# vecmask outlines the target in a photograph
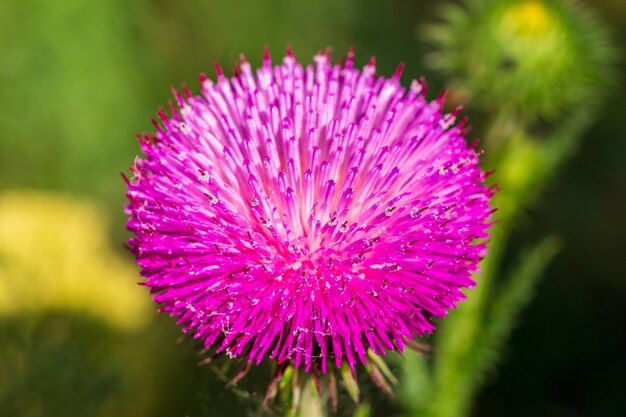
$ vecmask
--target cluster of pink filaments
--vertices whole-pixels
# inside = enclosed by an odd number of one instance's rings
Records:
[[[400,69],[390,80],[376,75],[373,60],[361,70],[355,69],[351,52],[343,65],[333,65],[328,54],[317,54],[314,65],[301,66],[289,51],[281,65],[272,66],[268,53],[255,74],[243,57],[237,74],[227,79],[219,69],[216,83],[202,76],[202,95],[176,94],[178,107],[169,118],[161,111],[156,134],[139,138],[146,159],[136,159],[128,186],[128,227],[136,236],[129,241],[156,302],[207,348],[258,363],[266,357],[326,373],[329,359],[340,366],[344,360],[353,368],[358,361],[365,362],[368,349],[378,355],[404,348],[409,341],[434,329],[430,318],[443,316],[464,296],[460,289],[473,286],[471,275],[485,251],[484,240],[488,226],[490,190],[483,184],[485,173],[479,168],[477,153],[465,143],[462,126],[455,124],[455,114],[442,114],[442,99],[426,102],[423,83],[413,81],[408,91],[399,84]]]

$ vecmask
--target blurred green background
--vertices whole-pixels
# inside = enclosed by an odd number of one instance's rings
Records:
[[[401,60],[407,64],[402,82],[426,75],[433,99],[445,85],[439,74],[424,67],[425,46],[418,36],[420,24],[435,21],[438,1],[391,0],[295,1],[278,0],[184,1],[153,0],[88,2],[84,0],[0,0],[0,369],[0,416],[201,416],[248,415],[269,373],[263,368],[245,382],[240,393],[224,389],[221,377],[207,367],[198,367],[199,358],[188,342],[177,343],[179,332],[171,319],[157,316],[144,289],[136,285],[138,273],[122,243],[127,239],[122,211],[125,189],[118,172],[125,171],[139,151],[134,133],[152,129],[149,120],[170,97],[170,87],[186,82],[197,92],[199,71],[213,76],[212,61],[217,60],[228,70],[243,51],[254,65],[260,63],[263,45],[269,45],[276,61],[281,58],[286,44],[291,44],[299,61],[309,61],[318,49],[331,45],[337,56],[355,46],[357,64],[365,64],[370,55],[376,55],[379,73],[389,75]],[[624,64],[620,60],[615,83],[598,121],[586,136],[579,151],[517,226],[513,242],[520,247],[542,235],[561,235],[565,248],[548,270],[535,299],[515,331],[501,366],[490,373],[488,385],[481,393],[472,413],[477,416],[626,416],[622,379],[626,371],[626,186],[626,90]],[[626,44],[626,3],[622,0],[589,0],[584,2],[610,26],[613,39],[620,52]],[[364,392],[374,399],[373,415],[385,416],[399,410],[373,388]]]

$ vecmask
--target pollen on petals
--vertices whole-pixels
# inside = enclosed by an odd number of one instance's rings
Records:
[[[175,94],[177,109],[170,118],[160,111],[155,133],[138,140],[146,157],[135,161],[128,184],[128,227],[135,235],[129,242],[159,310],[175,317],[184,330],[217,354],[242,357],[256,364],[267,358],[325,372],[329,364],[339,367],[345,360],[353,370],[357,362],[365,363],[368,349],[380,356],[391,350],[401,351],[412,340],[435,329],[430,319],[443,316],[464,297],[461,289],[473,286],[471,274],[484,254],[489,221],[491,192],[484,183],[485,174],[478,165],[478,153],[466,144],[462,127],[456,124],[455,114],[443,115],[442,100],[426,101],[424,81],[413,82],[408,90],[399,83],[403,66],[389,79],[376,75],[373,58],[361,71],[353,67],[354,54],[351,50],[344,65],[333,65],[327,52],[316,55],[313,64],[301,65],[290,50],[281,64],[273,66],[267,51],[263,65],[254,72],[243,56],[233,77],[227,78],[218,66],[217,82],[202,76],[201,95]]]

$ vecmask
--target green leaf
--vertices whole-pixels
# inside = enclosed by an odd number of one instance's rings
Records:
[[[477,351],[475,368],[477,377],[474,381],[484,375],[485,371],[499,360],[502,347],[512,332],[520,313],[530,302],[533,298],[536,285],[549,263],[558,252],[561,245],[558,238],[553,236],[546,238],[523,255],[520,263],[506,282],[505,287],[498,293],[490,311],[487,315],[490,319],[486,321],[484,330],[477,339]]]
[[[349,366],[344,362],[340,368],[340,372],[345,386],[351,398],[355,403],[359,403],[359,388],[356,380]]]

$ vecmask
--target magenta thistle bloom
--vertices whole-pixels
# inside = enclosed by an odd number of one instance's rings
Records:
[[[332,65],[328,54],[317,54],[314,65],[301,66],[289,51],[281,65],[272,66],[267,53],[263,66],[254,72],[244,58],[234,76],[228,80],[218,68],[217,83],[202,77],[202,95],[192,96],[185,88],[185,98],[175,92],[178,107],[169,118],[161,111],[156,136],[146,135],[139,140],[146,159],[136,159],[128,186],[128,228],[137,236],[129,240],[155,301],[208,349],[257,363],[267,357],[326,372],[329,360],[340,366],[344,360],[353,368],[358,361],[365,363],[368,348],[379,356],[391,350],[402,351],[409,341],[433,330],[432,317],[442,317],[464,296],[460,289],[473,286],[471,275],[485,251],[491,192],[483,183],[486,174],[479,168],[477,152],[467,146],[454,114],[442,115],[442,98],[427,103],[422,83],[414,81],[408,91],[399,84],[401,68],[390,80],[376,75],[373,60],[360,71],[354,68],[352,52],[343,65]]]

